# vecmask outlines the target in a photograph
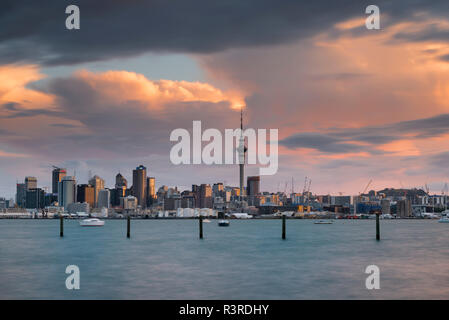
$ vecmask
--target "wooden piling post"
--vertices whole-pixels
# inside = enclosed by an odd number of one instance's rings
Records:
[[[127,220],[127,238],[130,238],[130,216],[128,213]]]
[[[284,215],[282,215],[282,239],[285,240],[286,238],[286,216]]]
[[[380,214],[376,214],[376,240],[379,241],[380,239]]]
[[[64,220],[63,220],[64,218],[62,214],[60,216],[60,237],[63,237],[64,231]]]
[[[199,238],[202,239],[203,239],[203,218],[201,215],[199,218]]]

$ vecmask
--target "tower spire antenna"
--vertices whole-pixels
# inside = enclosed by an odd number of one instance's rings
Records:
[[[241,105],[241,113],[240,111],[241,115],[240,113],[241,117],[240,121],[241,123],[241,129],[243,132],[243,105]]]

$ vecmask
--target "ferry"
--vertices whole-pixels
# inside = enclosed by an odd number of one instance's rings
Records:
[[[95,218],[91,218],[89,219],[84,219],[81,221],[80,222],[80,226],[104,226],[105,222],[99,219]]]

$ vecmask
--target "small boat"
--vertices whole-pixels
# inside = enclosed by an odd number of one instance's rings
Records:
[[[438,222],[443,223],[449,223],[449,218],[446,214],[446,216],[441,217],[440,221],[439,219]]]
[[[230,224],[231,223],[227,220],[219,220],[218,222],[218,226],[223,227],[228,227]]]
[[[322,220],[314,222],[314,224],[333,224],[333,222],[331,221],[327,221]]]
[[[89,219],[85,219],[81,221],[80,222],[80,226],[102,226],[106,223],[105,222],[100,220],[100,219],[95,218],[91,218]]]
[[[203,222],[205,223],[209,223],[212,221],[208,219],[204,219]]]

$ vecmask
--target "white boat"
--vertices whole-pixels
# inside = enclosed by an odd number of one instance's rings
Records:
[[[333,222],[331,221],[327,221],[322,220],[314,222],[314,224],[333,224]]]
[[[205,223],[209,223],[212,221],[208,219],[204,219],[203,222]]]
[[[231,223],[227,220],[219,220],[218,222],[218,226],[223,227],[228,227],[230,224]]]
[[[449,223],[449,216],[447,215],[442,217],[440,218],[442,219],[438,220],[438,222],[443,223]]]
[[[81,221],[80,222],[80,226],[102,226],[106,223],[105,222],[100,220],[100,219],[95,218],[91,218],[89,219],[85,219]]]
[[[231,217],[239,219],[250,219],[254,216],[247,214],[249,213],[231,213]]]

